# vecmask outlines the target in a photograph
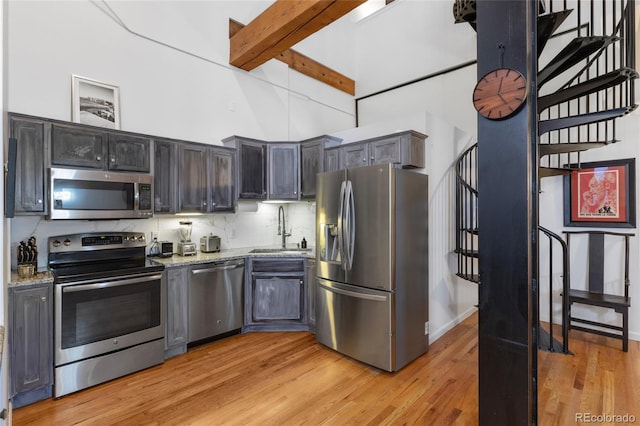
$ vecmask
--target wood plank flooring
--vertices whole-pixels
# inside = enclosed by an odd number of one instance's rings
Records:
[[[12,411],[14,425],[238,425],[477,425],[477,315],[474,314],[434,343],[428,353],[395,374],[385,373],[338,354],[318,344],[311,333],[248,333],[198,347],[159,366],[54,400],[43,401]],[[576,423],[576,413],[634,415],[640,423],[640,342],[630,341],[628,354],[621,351],[619,341],[572,331],[570,343],[574,356],[539,352],[539,425],[567,425]]]

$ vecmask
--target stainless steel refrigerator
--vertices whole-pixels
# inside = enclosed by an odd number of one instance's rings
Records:
[[[316,255],[317,265],[316,298],[316,335],[319,342],[339,352],[363,362],[387,371],[396,371],[428,350],[428,175],[395,168],[389,164],[384,164],[319,174],[316,210]]]

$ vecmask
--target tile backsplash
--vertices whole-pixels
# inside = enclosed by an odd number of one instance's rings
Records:
[[[11,260],[12,270],[17,268],[17,247],[20,241],[25,241],[32,236],[36,237],[39,250],[38,263],[39,268],[44,268],[47,263],[47,240],[52,236],[89,232],[129,231],[144,232],[150,244],[151,232],[157,233],[159,241],[180,242],[179,222],[187,218],[193,222],[192,241],[199,243],[200,237],[211,234],[221,237],[221,250],[246,247],[272,246],[281,244],[281,236],[277,236],[279,204],[255,203],[243,203],[234,214],[219,214],[184,216],[171,216],[157,215],[152,219],[102,220],[98,221],[76,220],[48,220],[35,216],[17,216],[11,220]],[[315,246],[315,203],[282,203],[285,213],[287,232],[292,233],[287,239],[287,244],[295,246],[304,237],[310,247]]]

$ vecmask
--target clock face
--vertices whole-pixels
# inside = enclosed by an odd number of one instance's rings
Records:
[[[505,118],[516,112],[526,99],[527,89],[527,84],[526,80],[521,73],[515,70],[506,68],[502,68],[491,71],[484,76],[477,83],[473,93],[473,103],[476,110],[483,116],[489,119],[498,119]]]

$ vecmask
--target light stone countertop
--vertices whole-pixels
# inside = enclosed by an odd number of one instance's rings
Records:
[[[279,247],[253,247],[234,249],[223,250],[216,253],[205,253],[199,252],[195,255],[189,256],[180,256],[175,253],[172,257],[162,258],[151,258],[155,262],[163,264],[167,268],[192,265],[220,261],[224,261],[249,257],[301,257],[315,259],[315,251],[313,247],[306,251],[298,251],[294,248],[279,252],[261,253],[250,253],[255,249],[275,249]]]
[[[293,257],[315,259],[315,249],[311,248],[307,251],[295,251],[295,248],[287,249],[292,251],[261,253],[250,253],[255,249],[274,249],[279,247],[271,246],[269,247],[251,247],[225,250],[215,253],[205,253],[199,252],[195,255],[191,256],[180,256],[176,254],[170,257],[165,258],[155,257],[150,259],[155,262],[162,264],[167,268],[192,265],[220,261],[224,261],[249,257]],[[26,286],[31,286],[45,284],[53,284],[54,277],[49,270],[40,270],[34,276],[26,278],[20,278],[16,271],[12,271],[10,281],[8,285],[9,288]]]

